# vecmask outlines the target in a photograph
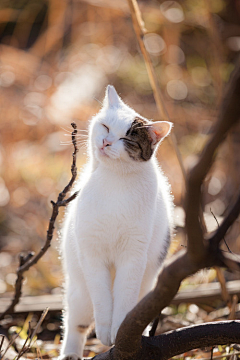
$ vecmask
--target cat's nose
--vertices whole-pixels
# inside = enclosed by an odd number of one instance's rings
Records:
[[[103,142],[103,147],[110,146],[112,145],[112,142],[111,142],[106,139],[104,139]]]

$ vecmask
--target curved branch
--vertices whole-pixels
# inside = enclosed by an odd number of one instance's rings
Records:
[[[186,227],[188,238],[188,250],[196,261],[201,261],[201,258],[204,256],[206,248],[203,239],[203,233],[201,224],[199,219],[201,198],[201,185],[213,162],[216,149],[225,138],[230,128],[236,124],[240,117],[240,100],[239,102],[240,94],[240,58],[239,58],[226,89],[225,94],[219,113],[218,119],[212,131],[212,134],[201,155],[197,164],[191,171],[189,175],[185,207],[186,215]]]
[[[224,345],[232,343],[239,343],[240,335],[240,320],[235,321],[228,321],[205,323],[204,324],[194,325],[172,331],[153,337],[142,337],[141,342],[141,346],[138,353],[134,354],[129,354],[129,356],[123,357],[116,357],[116,347],[105,353],[94,357],[95,360],[107,360],[116,359],[120,360],[124,358],[124,360],[166,360],[174,356],[184,353],[193,349],[217,345]]]
[[[193,349],[211,346],[218,344],[221,345],[232,343],[238,343],[240,338],[240,321],[225,321],[221,322],[214,322],[191,326],[171,331],[153,338],[143,338],[142,344],[144,347],[143,355],[142,359],[158,360],[159,359],[164,360],[188,351]]]
[[[141,335],[146,326],[168,305],[176,294],[183,279],[199,270],[200,268],[207,267],[211,265],[219,265],[219,261],[214,254],[209,253],[205,260],[203,258],[201,265],[195,263],[191,258],[187,252],[183,250],[168,260],[159,275],[157,284],[154,290],[148,294],[135,306],[133,310],[129,312],[119,329],[116,340],[116,348],[115,353],[117,354],[116,359],[121,359],[124,353],[126,357],[130,354],[134,356],[140,347]],[[130,333],[132,337],[128,337]]]

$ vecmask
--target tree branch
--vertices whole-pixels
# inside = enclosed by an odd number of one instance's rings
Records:
[[[136,354],[127,354],[123,357],[115,354],[116,347],[105,353],[96,356],[92,359],[99,360],[110,360],[114,359],[123,360],[145,360],[149,359],[154,360],[166,360],[180,354],[184,353],[193,349],[202,348],[217,345],[225,345],[233,343],[239,343],[240,335],[240,320],[235,321],[230,321],[212,322],[198,325],[194,325],[175,330],[153,337],[146,337],[142,336],[141,341],[141,345]]]
[[[132,21],[133,26],[138,43],[144,60],[148,75],[150,84],[151,85],[154,97],[157,107],[159,115],[161,119],[166,119],[169,121],[171,121],[166,107],[164,103],[162,94],[154,68],[150,57],[145,46],[144,41],[144,36],[146,32],[145,26],[141,14],[138,4],[136,0],[128,0],[129,7],[131,15]],[[182,173],[185,183],[186,181],[186,171],[184,167],[182,157],[177,145],[177,141],[174,133],[172,131],[169,138],[170,138],[178,160]]]
[[[214,263],[214,265],[219,265],[219,261],[211,256],[203,260],[201,266],[193,262],[186,250],[183,250],[167,261],[158,278],[158,281],[155,289],[148,294],[137,304],[133,310],[129,312],[119,329],[116,340],[116,359],[120,359],[124,353],[127,357],[130,353],[134,359],[134,354],[136,354],[139,348],[141,340],[141,334],[146,327],[171,301],[178,291],[180,284],[183,279],[199,270],[202,267],[209,266],[210,263]],[[129,333],[132,336],[129,338]]]
[[[212,131],[213,135],[211,136],[202,153],[197,164],[191,171],[188,178],[186,200],[185,204],[186,218],[186,227],[188,238],[188,250],[196,261],[201,261],[201,259],[204,255],[206,250],[206,244],[203,240],[203,233],[201,224],[199,220],[201,197],[201,185],[213,162],[216,149],[225,138],[230,128],[236,124],[240,116],[240,67],[240,58],[239,58],[226,89],[224,98],[219,113],[218,119]]]
[[[20,262],[19,267],[17,270],[17,278],[15,284],[15,291],[14,296],[11,303],[5,311],[1,314],[0,319],[1,321],[5,315],[14,312],[15,307],[18,303],[22,294],[23,273],[28,270],[32,266],[38,262],[39,260],[46,252],[51,245],[51,242],[53,235],[55,227],[55,222],[59,212],[59,207],[65,206],[76,197],[78,192],[75,193],[65,200],[66,195],[71,188],[77,176],[76,157],[78,150],[76,141],[77,127],[75,123],[72,123],[73,130],[72,135],[72,142],[74,147],[74,151],[72,155],[73,159],[71,169],[72,176],[69,182],[62,192],[58,196],[57,203],[51,201],[52,207],[52,212],[48,227],[46,240],[44,245],[38,253],[34,257],[34,253],[29,252],[26,256],[20,255]]]
[[[172,331],[166,333],[152,338],[142,337],[142,344],[141,359],[162,360],[166,360],[176,355],[184,353],[193,349],[217,345],[223,345],[233,343],[238,343],[240,338],[240,321],[222,321],[190,326]]]

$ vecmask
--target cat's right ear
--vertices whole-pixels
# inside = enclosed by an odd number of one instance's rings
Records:
[[[108,85],[106,89],[105,97],[104,102],[106,105],[110,107],[119,106],[121,100],[118,95],[113,85]]]
[[[149,128],[150,132],[153,142],[154,145],[161,141],[167,136],[168,136],[171,131],[173,125],[171,122],[165,121],[154,121]]]

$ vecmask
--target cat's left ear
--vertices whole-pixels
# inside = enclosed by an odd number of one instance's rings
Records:
[[[168,136],[172,128],[173,124],[173,123],[165,121],[156,121],[151,124],[150,129],[151,136],[153,140],[153,143],[154,145],[161,141],[167,136]]]
[[[111,107],[118,106],[120,104],[121,100],[116,91],[113,85],[108,85],[106,89],[105,99],[104,99],[110,108]]]

